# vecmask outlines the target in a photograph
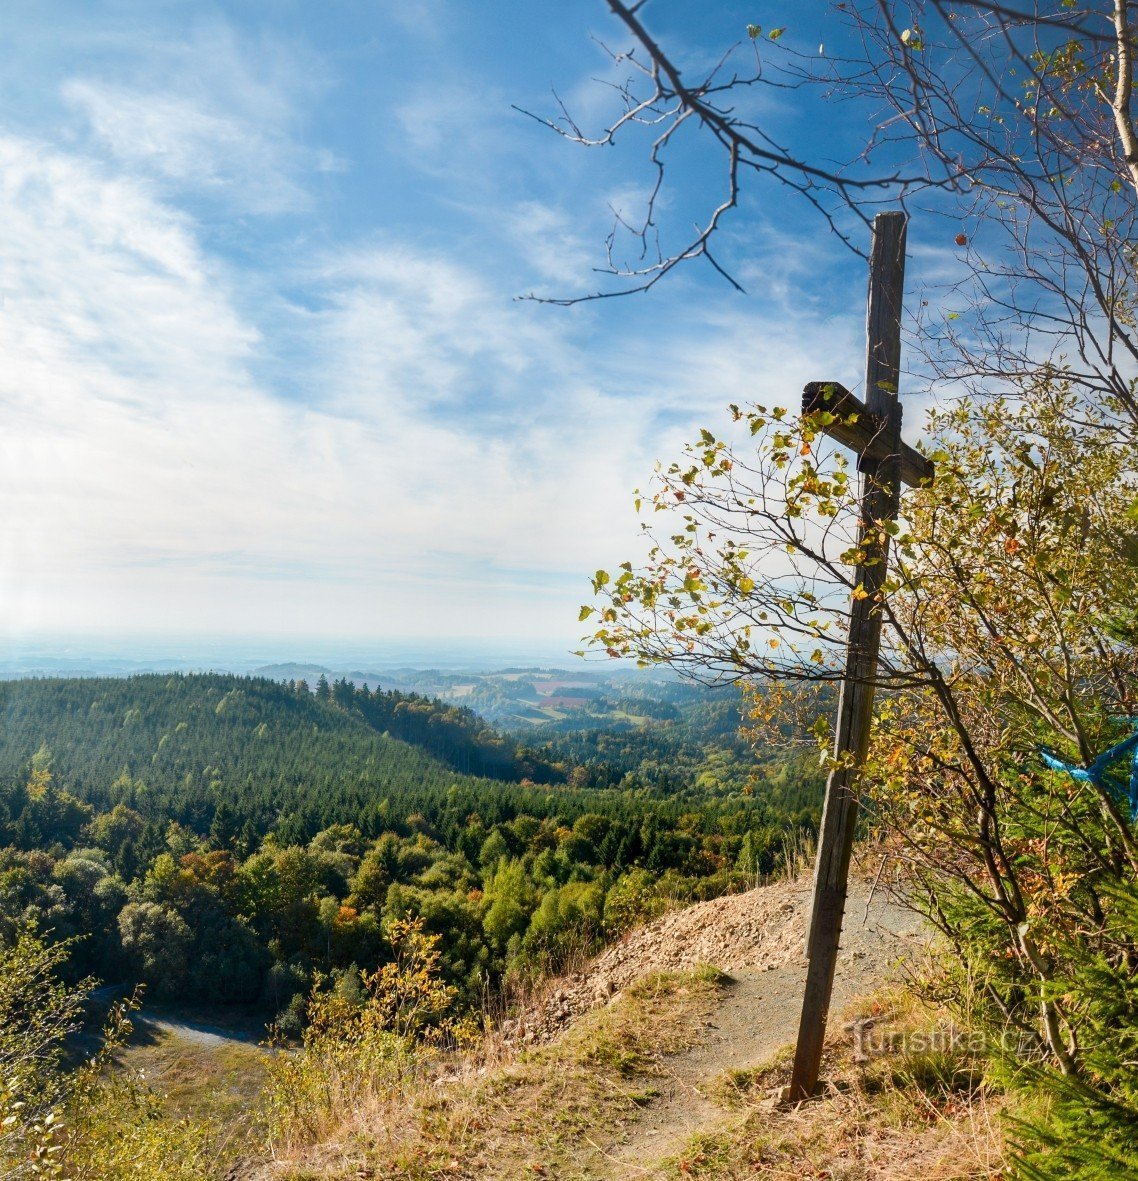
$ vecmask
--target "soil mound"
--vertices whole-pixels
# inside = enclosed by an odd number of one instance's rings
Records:
[[[672,911],[607,948],[586,970],[555,980],[531,1010],[504,1029],[510,1042],[531,1044],[552,1040],[572,1018],[608,1001],[635,980],[651,972],[682,969],[709,963],[728,975],[760,973],[802,963],[811,889],[809,882],[781,882]],[[867,959],[880,969],[884,962],[902,959],[927,938],[921,917],[863,883],[850,883],[838,975],[851,971],[852,961]]]

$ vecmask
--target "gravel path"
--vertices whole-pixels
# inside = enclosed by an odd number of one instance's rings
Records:
[[[236,1043],[243,1045],[258,1045],[262,1039],[251,1033],[193,1022],[174,1020],[137,1011],[130,1018],[133,1025],[141,1030],[148,1030],[175,1036],[191,1044],[206,1048],[215,1048]]]

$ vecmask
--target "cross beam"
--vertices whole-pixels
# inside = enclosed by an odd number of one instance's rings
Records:
[[[789,1099],[795,1102],[813,1097],[817,1086],[842,925],[858,807],[853,781],[867,754],[881,631],[879,597],[887,570],[889,535],[877,523],[897,519],[901,482],[916,485],[933,478],[933,463],[900,441],[901,409],[897,394],[900,372],[900,322],[903,294],[906,217],[902,212],[879,213],[874,220],[867,312],[866,400],[864,404],[837,383],[810,383],[804,392],[803,409],[808,413],[826,409],[836,416],[823,432],[858,453],[862,482],[860,505],[859,550],[864,555],[858,578],[859,588],[851,602],[846,664],[839,702],[833,765],[827,784],[815,872],[811,918],[806,950],[808,965]]]
[[[882,416],[872,414],[864,403],[837,382],[812,382],[805,385],[802,401],[802,414],[806,416],[825,410],[837,416],[836,421],[822,428],[824,433],[859,454],[859,469],[866,459],[879,464],[889,458],[887,438],[889,424]],[[897,449],[900,466],[900,480],[904,485],[917,486],[932,481],[934,474],[934,463],[910,445],[901,441]]]

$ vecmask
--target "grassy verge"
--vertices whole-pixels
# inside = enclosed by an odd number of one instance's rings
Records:
[[[732,1181],[760,1176],[771,1181],[795,1181],[806,1176],[856,1181],[899,1179],[929,1181],[975,1181],[998,1178],[1006,1173],[1000,1113],[1004,1098],[984,1078],[984,1059],[969,1050],[967,1038],[947,1024],[943,1014],[925,1009],[907,993],[896,993],[846,1013],[834,1026],[843,1032],[828,1042],[823,1069],[825,1088],[820,1100],[790,1107],[780,1097],[790,1078],[789,1050],[759,1069],[726,1073],[718,1082],[716,1098],[729,1114],[719,1129],[693,1137],[680,1154],[641,1175],[662,1178]]]
[[[254,1135],[252,1123],[267,1072],[269,1057],[266,1050],[256,1045],[233,1042],[223,1045],[197,1045],[171,1032],[147,1033],[146,1039],[129,1045],[116,1056],[118,1066],[143,1080],[148,1088],[161,1097],[164,1118],[196,1121],[211,1128],[214,1139],[238,1144]]]
[[[293,1181],[370,1177],[418,1181],[433,1179],[591,1178],[604,1174],[601,1141],[654,1097],[663,1059],[698,1039],[724,980],[713,968],[690,972],[655,974],[637,983],[610,1004],[585,1016],[558,1043],[495,1062],[484,1057],[453,1066],[451,1077],[402,1072],[385,1091],[372,1090],[369,1100],[352,1111],[326,1113],[338,1118],[336,1132],[315,1148],[277,1137],[287,1149],[259,1175]],[[320,1063],[307,1063],[306,1071],[320,1070]]]

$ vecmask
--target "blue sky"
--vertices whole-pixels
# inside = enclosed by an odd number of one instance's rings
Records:
[[[701,425],[722,426],[728,401],[792,401],[806,379],[859,380],[864,273],[818,222],[777,192],[753,191],[726,227],[719,252],[748,289],[743,297],[698,264],[645,296],[562,309],[515,299],[530,290],[565,296],[594,287],[613,206],[632,210],[649,180],[641,144],[590,153],[562,141],[511,107],[553,114],[553,89],[585,124],[600,127],[615,109],[614,69],[589,34],[623,45],[599,0],[426,0],[410,3],[52,3],[10,4],[0,16],[6,63],[0,69],[0,434],[4,511],[1,590],[6,634],[235,637],[514,637],[573,647],[590,571],[637,553],[631,493]],[[708,61],[772,5],[655,0],[648,21],[692,65]],[[674,226],[690,223],[719,191],[715,158],[685,145],[664,212]],[[823,151],[826,137],[860,133],[844,114],[801,108],[791,95],[768,102],[762,116],[789,139]],[[790,36],[812,46],[825,38],[821,2],[795,4]]]

